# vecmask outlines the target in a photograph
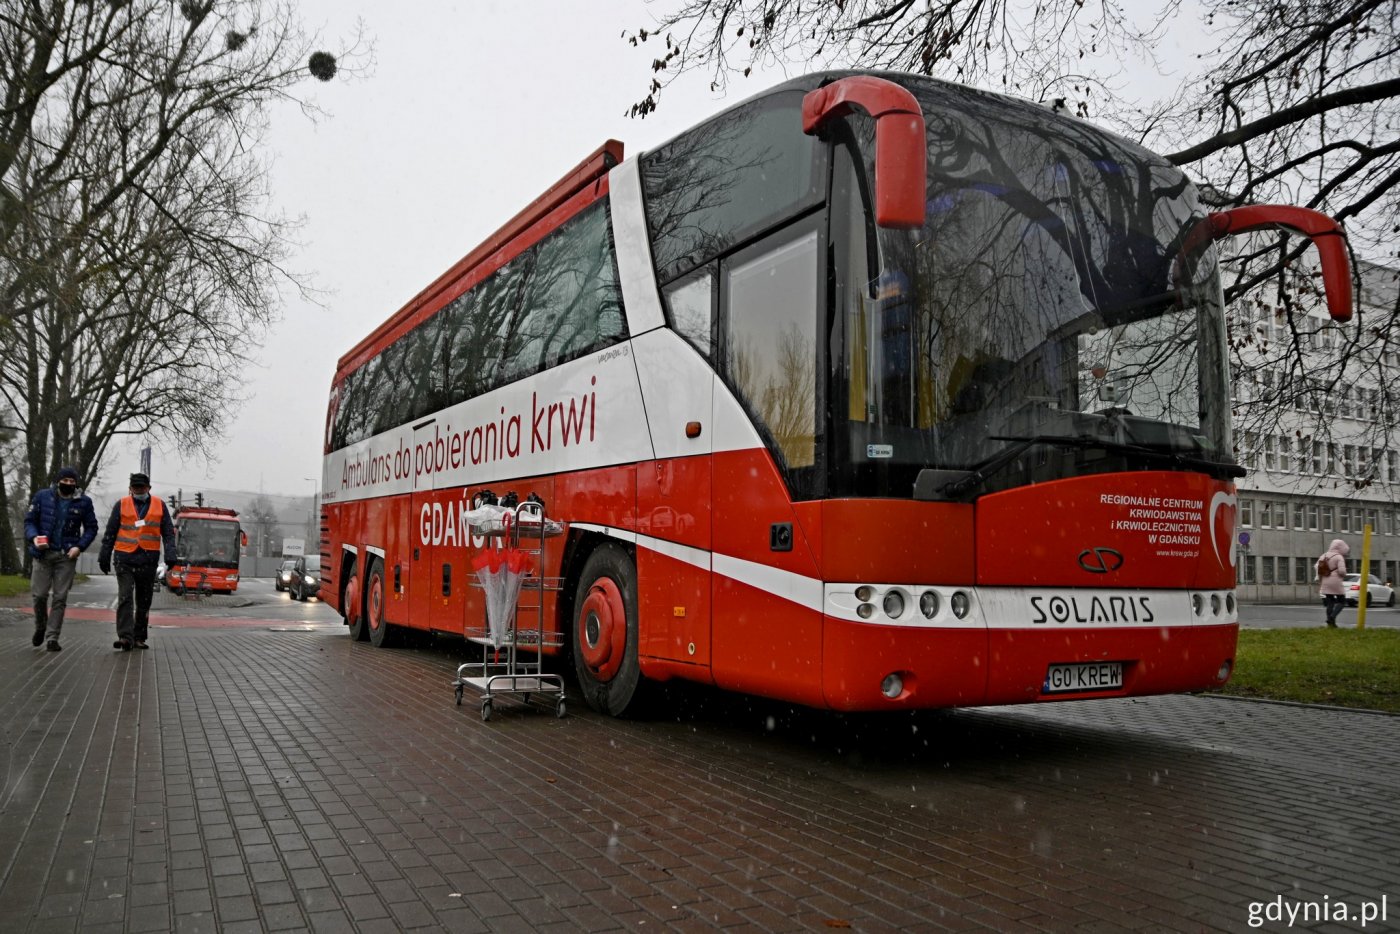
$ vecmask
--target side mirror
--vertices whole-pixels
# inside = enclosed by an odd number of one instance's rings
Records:
[[[1346,247],[1345,234],[1335,220],[1322,213],[1306,208],[1278,205],[1250,205],[1208,215],[1203,225],[1210,239],[1214,240],[1271,227],[1283,227],[1306,235],[1318,250],[1329,314],[1333,321],[1344,322],[1351,320],[1353,310],[1352,274]]]
[[[868,113],[876,122],[875,163],[875,222],[880,227],[914,229],[924,226],[926,206],[926,165],[927,159],[924,117],[916,100],[908,90],[886,79],[869,76],[852,76],[835,81],[804,96],[802,110],[804,134],[814,135],[829,121],[859,109]]]

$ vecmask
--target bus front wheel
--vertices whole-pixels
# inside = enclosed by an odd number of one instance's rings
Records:
[[[365,596],[365,611],[371,644],[376,648],[387,648],[393,644],[393,627],[384,619],[385,599],[384,572],[382,563],[375,559],[370,570]]]
[[[620,717],[637,698],[639,685],[637,601],[636,570],[630,557],[621,547],[604,543],[587,558],[576,590],[572,634],[572,651],[576,676],[585,700],[591,708],[605,714]]]

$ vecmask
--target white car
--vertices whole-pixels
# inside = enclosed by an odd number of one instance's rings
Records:
[[[1368,590],[1368,606],[1375,606],[1382,605],[1390,607],[1395,606],[1396,600],[1395,591],[1392,587],[1384,585],[1375,575],[1368,575],[1369,579]],[[1360,574],[1346,574],[1344,579],[1346,604],[1353,606],[1358,605],[1360,590]]]

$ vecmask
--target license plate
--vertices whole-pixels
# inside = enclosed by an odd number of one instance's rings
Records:
[[[1056,664],[1049,665],[1043,690],[1045,694],[1059,693],[1105,691],[1123,688],[1123,662],[1100,662],[1098,663]]]

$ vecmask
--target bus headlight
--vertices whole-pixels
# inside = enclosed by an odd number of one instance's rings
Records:
[[[1229,592],[1226,596],[1226,611],[1232,614],[1235,612],[1235,595]]]
[[[1191,601],[1194,615],[1201,616],[1204,610],[1204,599],[1202,595],[1194,592],[1191,596]]]
[[[1219,594],[1212,594],[1210,599],[1212,614],[1218,617],[1221,613],[1222,607],[1222,601]]]
[[[884,596],[883,603],[883,608],[886,615],[892,619],[898,619],[903,615],[905,608],[905,602],[903,594],[899,591],[895,590],[891,590]]]
[[[856,610],[858,616],[863,619],[869,619],[873,615],[875,608],[873,604],[869,603],[861,603]]]
[[[965,619],[968,615],[970,611],[970,599],[966,593],[962,591],[955,591],[950,600],[950,605],[954,615],[959,619]]]
[[[937,593],[930,590],[923,593],[920,597],[919,605],[920,610],[926,619],[933,619],[937,614],[939,610],[939,599]]]
[[[856,599],[862,603],[870,603],[874,595],[874,588],[868,585],[863,585],[856,588],[855,593]]]
[[[896,699],[903,693],[904,689],[903,680],[899,673],[890,673],[882,680],[881,691],[883,695],[890,699]]]

